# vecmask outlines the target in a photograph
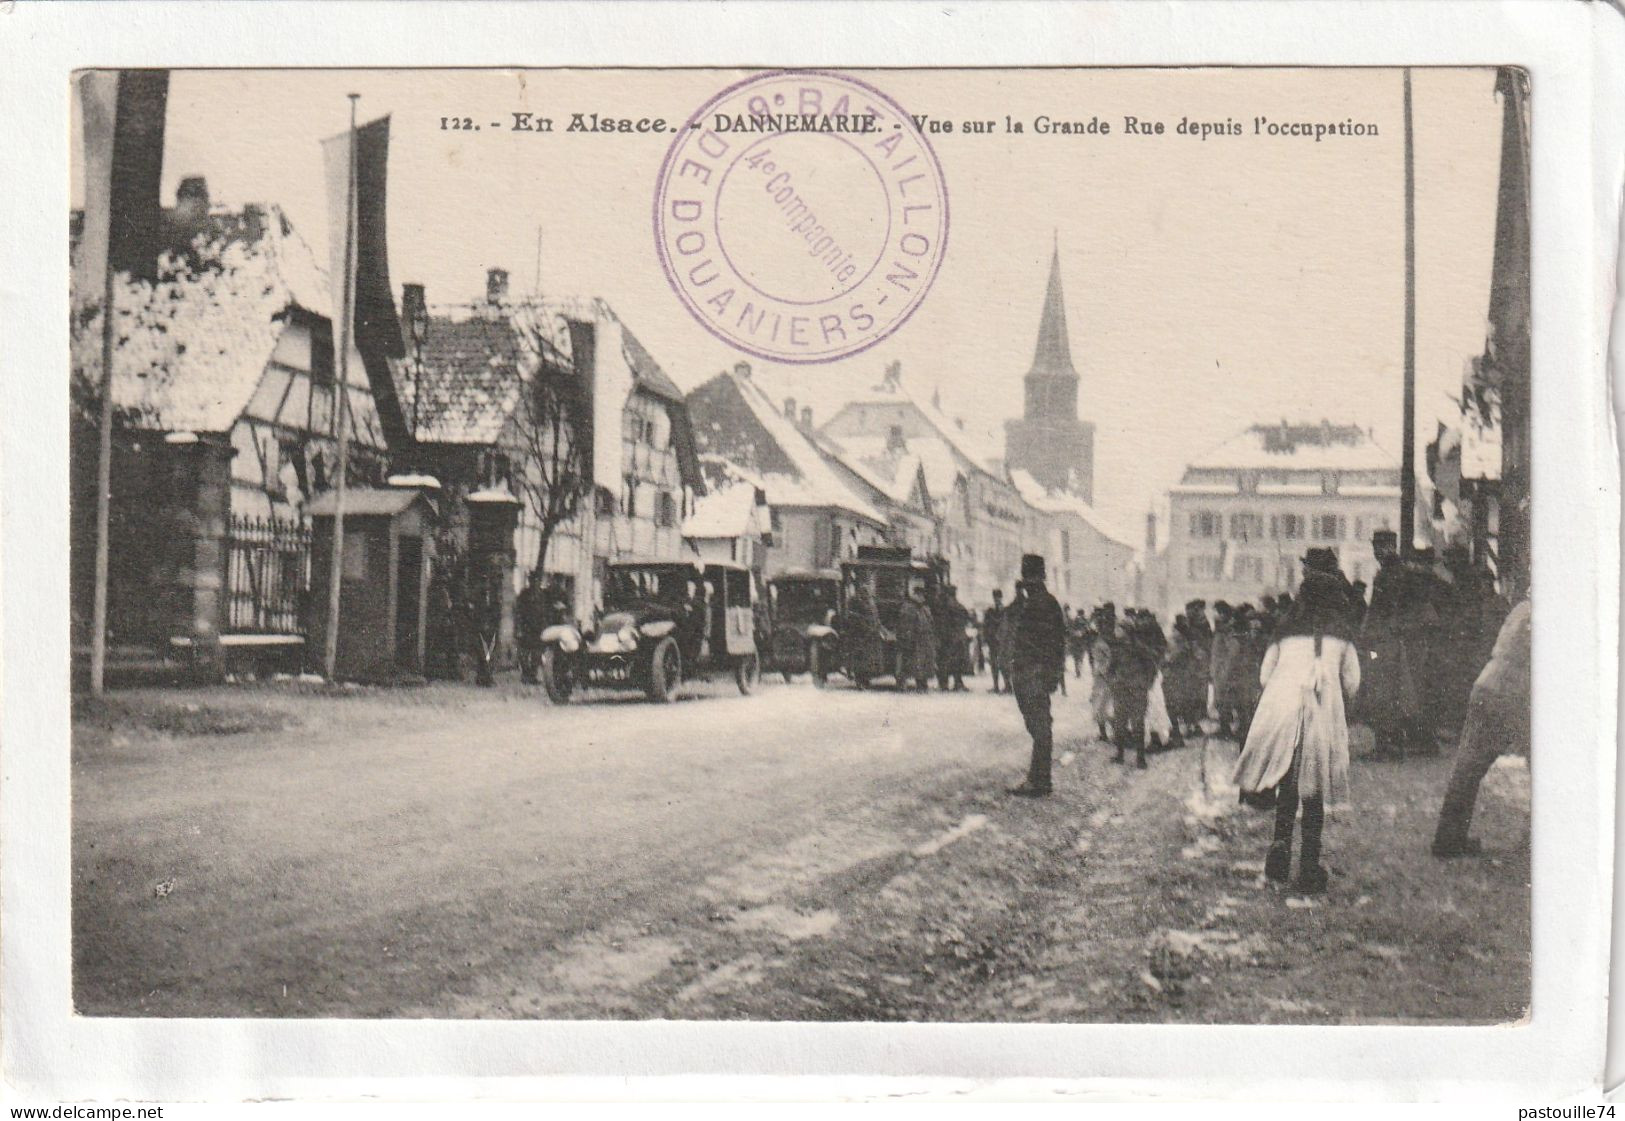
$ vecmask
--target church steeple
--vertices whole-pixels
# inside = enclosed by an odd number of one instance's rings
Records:
[[[1076,418],[1077,383],[1079,379],[1071,358],[1057,244],[1053,250],[1047,286],[1032,365],[1026,377],[1026,415],[1033,419],[1060,411],[1068,418]]]
[[[1079,376],[1072,362],[1060,270],[1058,237],[1052,251],[1048,280],[1032,365],[1024,380],[1025,409],[1023,418],[1007,420],[1005,458],[1008,469],[1026,471],[1047,490],[1068,492],[1093,502],[1093,454],[1094,426],[1078,417]]]

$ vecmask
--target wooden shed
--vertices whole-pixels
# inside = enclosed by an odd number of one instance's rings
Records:
[[[424,673],[429,583],[433,560],[436,507],[418,488],[350,488],[346,493],[336,677],[352,680],[385,680]],[[312,523],[312,573],[307,625],[308,649],[315,658],[325,649],[336,494],[329,490],[306,507]]]

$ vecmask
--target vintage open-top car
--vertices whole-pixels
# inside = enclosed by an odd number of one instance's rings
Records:
[[[731,672],[741,693],[749,695],[759,680],[760,664],[754,636],[754,587],[750,570],[727,562],[632,560],[611,563],[605,579],[603,609],[595,626],[585,632],[570,624],[550,626],[542,632],[541,676],[550,700],[564,704],[578,687],[639,689],[653,702],[671,702],[681,682]]]
[[[768,592],[772,610],[772,628],[767,655],[769,670],[782,673],[787,683],[800,673],[808,673],[816,684],[822,685],[829,674],[843,668],[836,622],[840,607],[841,575],[835,570],[791,570],[772,577],[768,582]]]

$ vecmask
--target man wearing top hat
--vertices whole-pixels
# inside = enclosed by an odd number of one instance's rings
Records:
[[[1050,696],[1060,684],[1065,673],[1066,629],[1061,606],[1045,586],[1046,573],[1044,557],[1034,554],[1023,555],[1020,568],[1022,597],[1010,609],[1013,628],[1011,659],[1011,681],[1021,715],[1034,743],[1027,780],[1009,792],[1022,797],[1044,797],[1051,792],[1052,721]]]

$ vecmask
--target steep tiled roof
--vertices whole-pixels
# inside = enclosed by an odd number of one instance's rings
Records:
[[[601,300],[567,298],[438,306],[431,310],[419,367],[411,355],[391,363],[409,427],[415,415],[417,439],[426,442],[481,444],[494,442],[520,402],[521,385],[535,366],[538,351],[560,370],[575,369],[565,319],[590,322],[615,315]],[[621,356],[631,370],[633,385],[667,401],[681,405],[684,395],[628,328],[620,323]]]
[[[459,318],[451,314],[430,314],[419,363],[409,358],[392,363],[405,416],[421,442],[432,443],[491,443],[497,439],[519,403],[526,350],[512,319],[475,315]]]
[[[327,279],[310,249],[277,206],[255,205],[239,208],[215,207],[197,229],[193,243],[162,255],[155,284],[120,277],[115,292],[117,338],[114,365],[114,402],[137,424],[162,430],[228,431],[249,402],[271,356],[291,306],[326,317],[329,301]],[[99,378],[102,327],[98,293],[75,293],[75,305],[86,309],[73,319],[71,337],[73,367],[80,377]],[[350,372],[351,385],[365,388],[367,375],[358,362]]]

